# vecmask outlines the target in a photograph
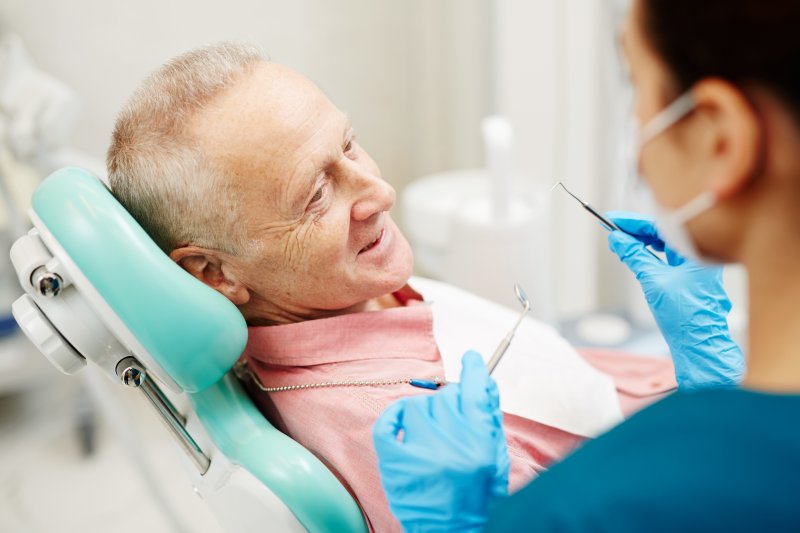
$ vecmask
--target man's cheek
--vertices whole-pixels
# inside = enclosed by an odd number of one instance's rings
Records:
[[[302,272],[309,264],[311,258],[314,254],[315,243],[319,235],[313,230],[313,224],[306,224],[287,234],[283,237],[280,248],[282,255],[280,263],[287,268]]]

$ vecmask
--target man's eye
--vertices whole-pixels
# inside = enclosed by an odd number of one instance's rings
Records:
[[[321,200],[324,194],[324,187],[326,186],[322,185],[324,186],[319,187],[314,194],[309,203],[309,205],[313,204]]]

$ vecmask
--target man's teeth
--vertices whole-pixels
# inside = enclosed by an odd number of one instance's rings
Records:
[[[381,230],[373,241],[368,244],[367,246],[362,249],[362,252],[367,251],[373,247],[374,247],[380,238],[383,232],[383,230]]]

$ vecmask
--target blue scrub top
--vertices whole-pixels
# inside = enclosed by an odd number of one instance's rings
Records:
[[[737,389],[724,389],[677,393],[646,409],[612,431],[585,445],[520,491],[495,505],[486,531],[626,532],[747,531],[800,531],[800,396],[766,394]]]

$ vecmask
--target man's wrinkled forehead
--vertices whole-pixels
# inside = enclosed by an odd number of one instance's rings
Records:
[[[309,119],[315,107],[323,107],[325,97],[312,82],[287,68],[274,63],[263,63],[255,66],[253,70],[237,79],[205,105],[203,109],[190,119],[190,128],[210,147],[224,145],[227,149],[252,147],[265,140],[280,141],[292,135],[299,125]]]
[[[296,174],[313,171],[316,160],[324,155],[325,143],[321,137],[327,134],[332,120],[343,115],[311,81],[286,67],[272,62],[257,65],[254,70],[232,84],[191,120],[191,128],[205,152],[218,164],[223,165],[227,172],[241,179],[245,189],[273,186],[279,197],[289,194],[286,186]],[[270,179],[253,180],[257,177]]]

